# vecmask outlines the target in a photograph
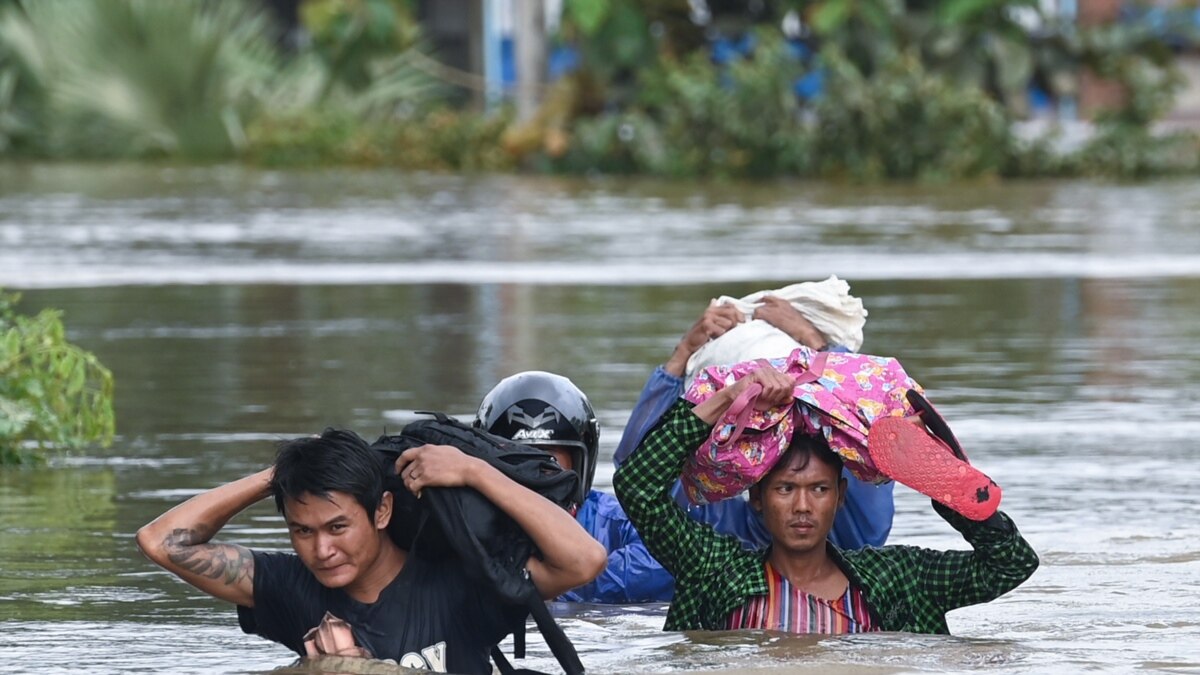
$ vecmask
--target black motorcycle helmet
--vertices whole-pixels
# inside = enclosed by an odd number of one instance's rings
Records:
[[[582,504],[593,482],[598,454],[599,424],[592,407],[585,394],[566,377],[543,371],[526,371],[503,379],[483,398],[473,424],[491,433],[531,446],[561,446],[571,451],[574,469],[580,478],[580,490],[575,503]]]

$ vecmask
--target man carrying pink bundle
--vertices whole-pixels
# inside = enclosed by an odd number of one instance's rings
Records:
[[[1038,568],[1038,557],[1006,514],[996,510],[983,520],[972,520],[934,501],[934,510],[963,536],[973,551],[943,551],[901,545],[846,551],[826,540],[845,497],[847,481],[842,475],[843,461],[821,435],[797,432],[775,464],[750,490],[749,506],[762,517],[770,541],[763,547],[748,551],[738,538],[722,535],[707,524],[690,519],[671,494],[689,456],[704,443],[735,401],[750,388],[758,389],[756,409],[787,405],[794,400],[796,379],[773,368],[763,366],[696,404],[678,399],[616,472],[613,487],[650,552],[676,577],[675,594],[664,628],[668,630],[772,629],[795,633],[851,633],[883,630],[948,634],[945,614],[955,608],[990,601],[1019,586]],[[929,427],[945,431],[941,440],[908,420],[893,417],[886,426],[888,450],[906,452],[907,472],[921,463],[962,454],[939,417]]]

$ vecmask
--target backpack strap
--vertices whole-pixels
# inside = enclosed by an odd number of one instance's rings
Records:
[[[555,621],[534,588],[529,604],[530,613],[533,617],[547,644],[567,675],[584,675],[585,671],[573,645]],[[548,675],[539,671],[524,668],[516,669],[498,646],[493,646],[490,652],[492,659],[501,675]],[[525,659],[525,645],[526,633],[524,617],[513,631],[514,658]]]
[[[492,659],[501,675],[513,675],[517,672],[511,663],[503,653],[498,646],[493,646],[490,652]]]
[[[439,411],[426,411],[423,410],[419,411],[415,411],[416,414],[421,415],[430,415],[440,423],[444,424],[448,424],[453,426],[458,424],[457,421],[452,419],[444,413]]]
[[[524,617],[523,616],[513,633],[513,654],[515,659],[524,659],[526,655],[526,630]]]
[[[550,675],[547,673],[526,668],[515,669],[499,649],[498,647],[493,647],[491,654],[499,672],[503,675]]]
[[[531,586],[531,593],[529,601],[530,612],[534,619],[547,644],[563,669],[566,675],[584,675],[585,671],[573,644],[550,614],[546,605],[537,592],[536,587]]]

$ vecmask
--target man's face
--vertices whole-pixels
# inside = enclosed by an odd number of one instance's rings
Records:
[[[349,494],[341,492],[330,492],[327,498],[306,494],[302,500],[285,499],[284,511],[293,547],[300,558],[322,585],[331,588],[340,588],[353,585],[377,561],[381,548],[382,530],[386,527],[391,515],[392,494],[385,493],[379,507],[373,517],[369,517],[365,509]]]
[[[574,455],[571,449],[565,446],[540,446],[540,448],[550,453],[564,470],[574,470],[574,466],[573,459]],[[574,504],[568,509],[572,516],[577,516],[580,505]]]
[[[560,466],[565,470],[573,470],[573,455],[570,449],[564,446],[541,446],[543,450],[548,452],[553,455]]]
[[[824,545],[845,491],[845,480],[836,469],[810,453],[795,452],[789,454],[786,465],[775,470],[756,486],[750,493],[752,506],[763,513],[765,524],[772,538],[774,547],[793,554],[804,554]]]

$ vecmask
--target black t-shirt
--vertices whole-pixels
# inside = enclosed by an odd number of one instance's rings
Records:
[[[468,578],[456,562],[433,563],[409,555],[400,573],[380,594],[376,602],[368,604],[357,601],[341,590],[323,587],[295,554],[254,552],[254,557],[254,608],[238,607],[239,623],[245,632],[259,635],[282,644],[304,656],[303,635],[320,623],[326,611],[351,624],[356,642],[379,659],[391,659],[403,666],[453,673],[491,673],[489,650],[521,623],[527,608],[504,604],[494,593]]]

